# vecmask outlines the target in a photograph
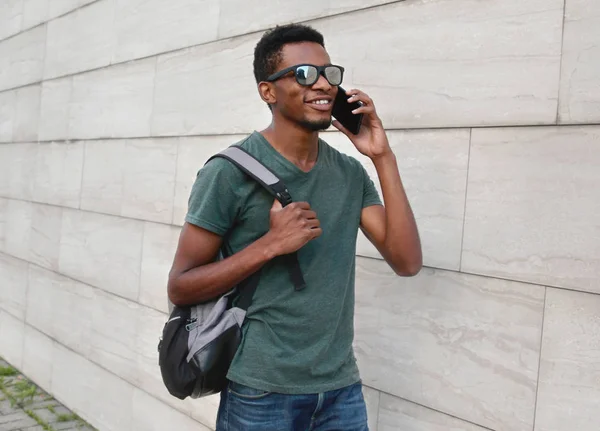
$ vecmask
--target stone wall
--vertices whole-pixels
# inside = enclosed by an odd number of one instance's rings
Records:
[[[156,344],[166,316],[166,281],[195,173],[210,155],[269,122],[269,112],[258,97],[251,70],[253,48],[264,30],[278,23],[307,22],[323,32],[333,61],[347,67],[345,86],[362,88],[374,98],[390,137],[421,232],[426,268],[414,279],[397,278],[361,235],[357,263],[356,353],[363,377],[372,430],[435,431],[457,430],[560,431],[596,431],[600,422],[600,191],[600,3],[590,0],[361,0],[283,2],[275,0],[5,0],[0,8],[0,355],[102,431],[214,429],[218,397],[182,402],[166,393],[158,371]],[[360,159],[375,179],[375,169],[336,131],[322,135],[333,146]]]

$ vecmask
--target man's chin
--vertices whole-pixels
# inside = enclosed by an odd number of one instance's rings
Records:
[[[304,120],[300,122],[300,125],[309,130],[314,132],[326,130],[330,127],[332,122],[331,117],[329,119],[325,120],[326,119],[320,120]]]

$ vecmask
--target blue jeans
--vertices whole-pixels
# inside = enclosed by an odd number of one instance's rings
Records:
[[[218,413],[216,431],[223,431],[368,431],[366,407],[363,396],[361,382],[341,389],[323,393],[304,395],[290,395],[268,392],[251,388],[234,382],[229,382],[228,386],[221,394],[221,400]]]

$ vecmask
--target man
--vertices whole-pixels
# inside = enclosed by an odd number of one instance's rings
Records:
[[[336,151],[319,138],[319,131],[330,127],[332,107],[343,73],[343,69],[332,65],[320,33],[304,25],[280,26],[265,34],[255,48],[254,71],[260,96],[272,111],[272,123],[264,131],[251,133],[240,145],[282,178],[295,202],[284,208],[266,191],[227,160],[215,159],[200,169],[190,197],[189,208],[170,275],[168,296],[175,305],[189,305],[217,297],[260,269],[260,281],[243,327],[243,339],[228,373],[228,388],[222,392],[216,430],[255,431],[335,430],[354,431],[368,430],[366,411],[359,374],[352,349],[356,237],[359,226],[398,275],[414,276],[422,266],[421,246],[414,218],[397,169],[397,163],[372,100],[360,90],[348,90],[349,102],[361,101],[364,105],[355,112],[365,114],[359,135],[353,135],[336,121],[332,124],[347,135],[358,150],[373,161],[381,182],[385,208],[373,184],[360,162]],[[297,251],[306,286],[303,290],[294,290],[283,256]],[[218,253],[223,249],[229,257],[215,261]]]

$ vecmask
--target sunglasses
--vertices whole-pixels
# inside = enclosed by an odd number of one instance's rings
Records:
[[[265,80],[269,82],[273,82],[281,78],[287,74],[293,71],[298,84],[305,86],[311,86],[316,83],[320,75],[323,75],[332,86],[338,86],[342,83],[344,71],[343,67],[335,65],[318,66],[306,64],[289,67],[273,74]]]

